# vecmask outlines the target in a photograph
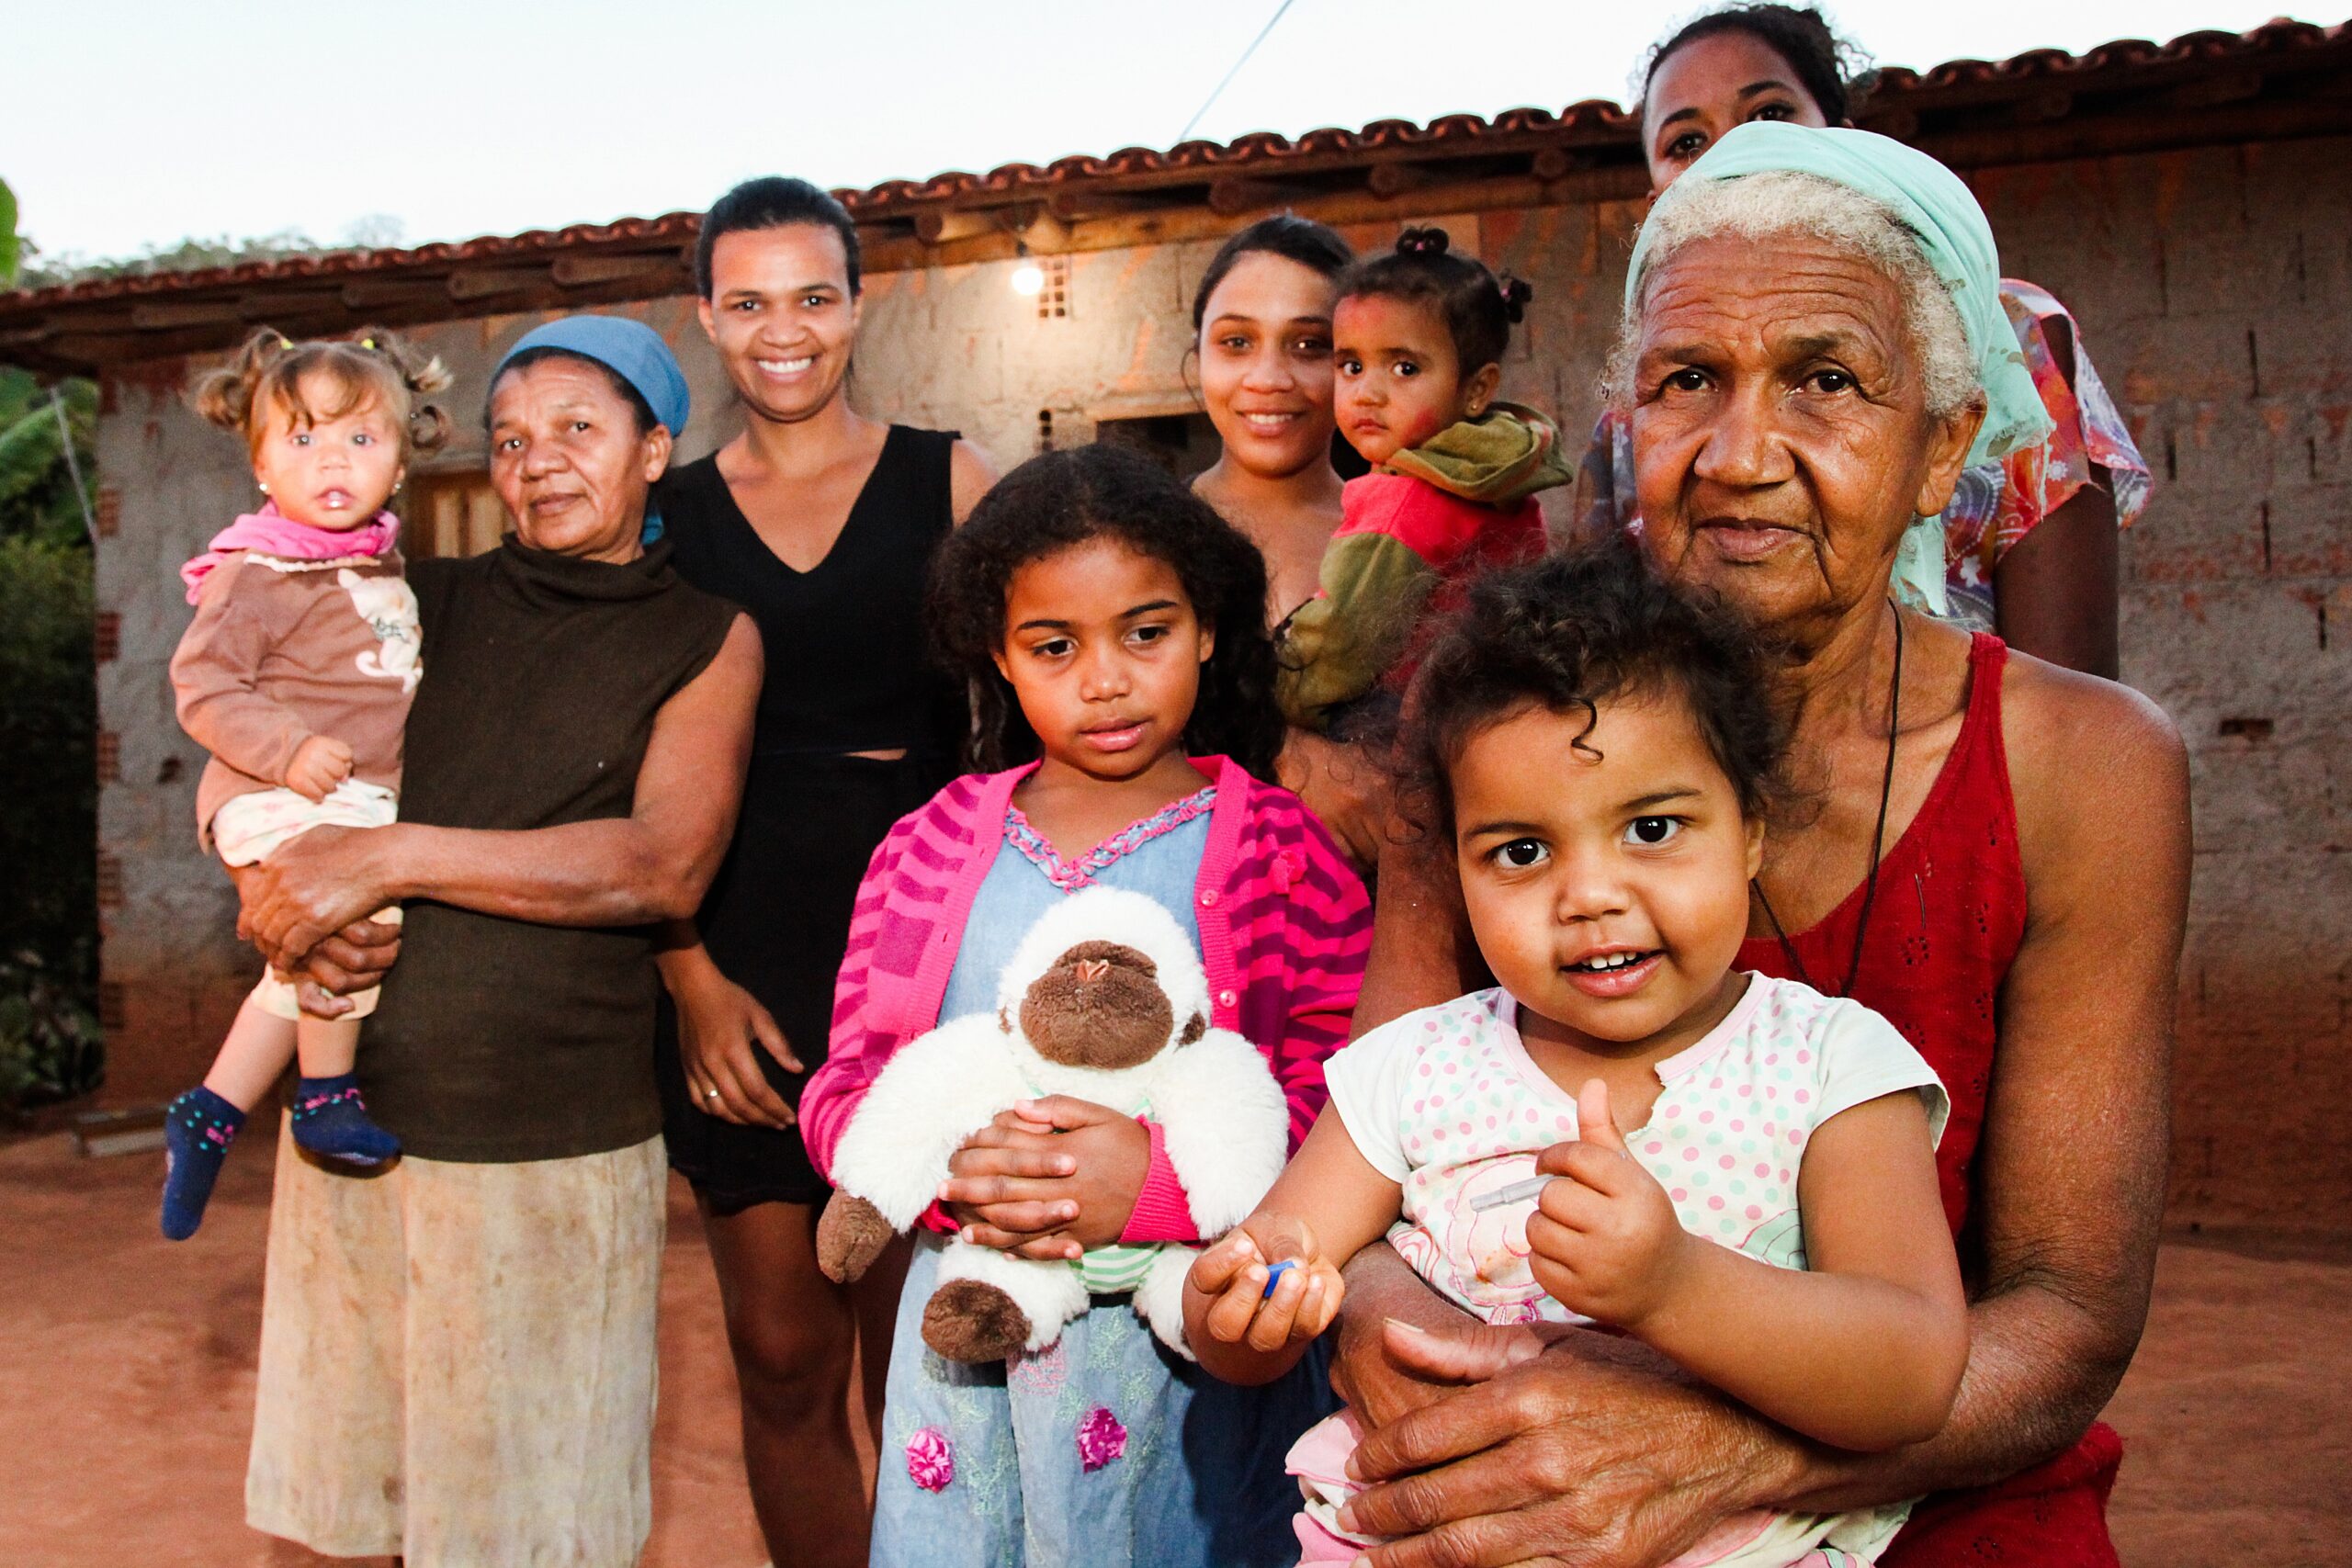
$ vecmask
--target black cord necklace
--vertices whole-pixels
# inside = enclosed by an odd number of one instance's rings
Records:
[[[1894,615],[1894,671],[1889,702],[1889,733],[1881,794],[1867,878],[1849,967],[1838,997],[1850,997],[1859,972],[1878,882],[1896,755],[1905,638],[1901,609],[1889,601]],[[1751,887],[1763,909],[1789,964],[1801,983],[1813,987],[1813,979],[1757,878],[1751,878]]]

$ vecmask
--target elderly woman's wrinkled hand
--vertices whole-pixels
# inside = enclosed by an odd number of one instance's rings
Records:
[[[273,966],[288,973],[301,969],[322,942],[356,925],[389,901],[369,868],[369,840],[379,829],[319,827],[290,840],[274,851],[266,861],[243,869],[236,879],[241,899],[240,935],[253,942]]]
[[[1440,1394],[1419,1408],[1367,1432],[1350,1464],[1352,1476],[1370,1483],[1342,1511],[1341,1523],[1352,1531],[1399,1538],[1369,1551],[1374,1568],[1452,1568],[1455,1565],[1552,1562],[1580,1568],[1655,1568],[1686,1551],[1725,1517],[1770,1497],[1785,1457],[1760,1422],[1729,1418],[1722,1397],[1683,1382],[1643,1347],[1590,1331],[1566,1330],[1537,1356],[1523,1353],[1486,1381]]]

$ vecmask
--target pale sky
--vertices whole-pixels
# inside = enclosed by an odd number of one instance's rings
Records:
[[[1166,148],[1274,12],[1279,0],[871,0],[814,5],[803,0],[571,0],[562,6],[503,0],[413,0],[359,5],[104,0],[96,5],[10,6],[0,66],[0,172],[18,195],[21,229],[50,254],[118,255],[188,237],[300,230],[330,243],[381,214],[409,244],[700,208],[738,178],[785,172],[838,187],[1138,145]],[[1630,74],[1648,45],[1702,6],[1676,0],[1490,0],[1470,6],[1416,0],[1296,0],[1193,132],[1221,141],[1258,129],[1295,135],[1313,128],[1630,96]],[[1999,59],[2039,46],[2081,51],[2110,39],[2251,28],[2273,15],[2278,0],[1994,0],[1939,6],[1911,0],[1841,0],[1825,9],[1881,63],[1926,68],[1955,57]],[[1431,19],[1452,14],[1476,23],[1452,31]]]

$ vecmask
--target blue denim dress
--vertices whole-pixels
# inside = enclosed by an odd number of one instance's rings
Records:
[[[899,1308],[888,1375],[872,1556],[876,1568],[1250,1568],[1295,1563],[1298,1550],[1289,1523],[1300,1496],[1283,1462],[1295,1438],[1335,1407],[1319,1351],[1282,1382],[1257,1390],[1227,1386],[1166,1349],[1122,1297],[1101,1297],[1044,1352],[977,1366],[947,1361],[921,1339],[922,1314],[934,1286],[942,1244],[921,1231]],[[1192,902],[1216,792],[1212,787],[1122,831],[1074,864],[1061,862],[1014,809],[1008,817],[1006,843],[976,897],[942,1006],[943,1021],[995,1008],[997,978],[1030,924],[1057,900],[1090,884],[1117,886],[1156,897],[1199,940]]]

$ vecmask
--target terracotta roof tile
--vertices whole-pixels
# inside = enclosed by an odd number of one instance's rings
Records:
[[[1588,99],[1555,112],[1522,107],[1489,118],[1458,113],[1423,124],[1384,118],[1354,130],[1325,127],[1294,138],[1257,131],[1227,143],[1193,140],[1162,151],[1137,147],[974,172],[956,171],[835,193],[886,253],[876,268],[922,264],[935,253],[913,250],[918,219],[1071,203],[1125,202],[1232,213],[1321,186],[1289,183],[1343,180],[1362,197],[1367,170],[1386,164],[1445,170],[1448,178],[1501,177],[1555,182],[1575,170],[1629,187],[1640,182],[1637,115],[1617,104]],[[341,281],[354,321],[384,317],[349,285],[366,274],[430,280],[468,269],[478,283],[452,290],[435,320],[534,305],[508,293],[497,264],[556,268],[557,303],[639,298],[660,267],[682,265],[700,215],[679,213],[398,249],[334,252],[198,271],[95,280],[45,290],[0,293],[0,357],[54,370],[233,341],[243,326],[222,304],[207,324],[196,299],[239,299]],[[2352,22],[2327,27],[2280,18],[2244,34],[2199,30],[2161,45],[2143,39],[2114,40],[2078,56],[2044,48],[1996,62],[1953,60],[1922,73],[1896,66],[1879,73],[1857,112],[1860,122],[1920,142],[1962,167],[2029,157],[2052,119],[2084,115],[2086,96],[2110,117],[2145,108],[2163,91],[2204,95],[2182,100],[2199,108],[2278,97],[2283,135],[2352,131]],[[2208,139],[2242,140],[2262,133],[2243,114],[2201,131]],[[2200,134],[2196,125],[2146,112],[2177,145]],[[1373,180],[1370,189],[1383,198],[1417,182]],[[1245,182],[1223,202],[1218,181]],[[2002,119],[2004,106],[2025,106],[2027,116]],[[1561,187],[1530,184],[1528,199]],[[2275,88],[2297,78],[2318,85]]]

